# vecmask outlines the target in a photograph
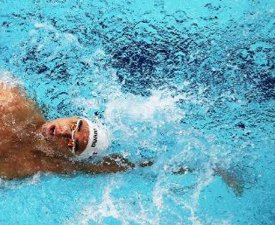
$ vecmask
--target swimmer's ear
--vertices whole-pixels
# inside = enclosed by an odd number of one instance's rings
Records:
[[[216,175],[219,175],[228,186],[229,187],[232,189],[236,196],[240,197],[241,196],[242,196],[244,189],[244,184],[242,180],[237,177],[237,176],[230,172],[220,167],[216,167],[214,170]]]

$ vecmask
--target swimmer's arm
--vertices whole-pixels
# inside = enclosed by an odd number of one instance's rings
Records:
[[[134,168],[134,164],[131,163],[124,159],[120,159],[109,157],[105,157],[101,163],[95,164],[84,162],[75,161],[71,161],[67,159],[61,158],[56,158],[44,156],[41,160],[41,169],[39,169],[43,172],[51,172],[61,174],[74,174],[79,172],[93,174],[106,173],[110,173],[121,172]]]
[[[216,165],[216,167],[212,169],[215,171],[214,175],[220,176],[225,183],[229,187],[230,187],[237,196],[241,196],[244,190],[244,186],[243,182],[236,177],[237,176],[220,167]],[[173,174],[178,175],[183,175],[190,172],[193,172],[194,170],[187,167],[181,167],[176,170],[172,171]]]
[[[236,195],[237,196],[241,196],[243,194],[244,188],[244,184],[241,180],[237,178],[237,176],[222,168],[218,166],[217,165],[215,169],[214,167],[215,176],[216,175],[220,176],[228,187],[230,187]]]
[[[22,179],[33,175],[39,172],[50,172],[60,174],[75,174],[79,172],[92,174],[121,172],[134,168],[133,164],[126,161],[120,162],[110,158],[105,157],[102,163],[96,164],[86,163],[71,161],[61,158],[57,158],[44,156],[40,156],[39,159],[31,160],[24,161],[24,160],[18,161],[13,161],[12,159],[6,160],[0,160],[0,178],[9,180],[14,179]]]

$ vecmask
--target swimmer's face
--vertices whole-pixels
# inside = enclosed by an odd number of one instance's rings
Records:
[[[54,149],[55,153],[63,156],[70,157],[81,154],[85,149],[88,142],[89,136],[89,130],[87,122],[77,117],[72,117],[68,118],[61,118],[51,121],[45,123],[42,127],[42,134],[50,145]]]

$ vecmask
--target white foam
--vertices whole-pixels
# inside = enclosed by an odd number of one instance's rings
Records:
[[[175,120],[179,121],[180,119],[184,118],[184,113],[176,106],[176,102],[180,100],[184,96],[177,96],[173,97],[164,93],[164,91],[155,91],[151,96],[147,98],[133,95],[129,94],[126,96],[122,96],[119,98],[115,99],[107,104],[105,116],[108,118],[113,118],[117,115],[121,115],[128,116],[135,120],[144,121],[153,121],[156,113],[160,113],[166,117],[164,118],[171,120],[175,121]]]
[[[156,225],[161,224],[158,218],[158,214],[153,212],[148,211],[147,207],[143,206],[141,202],[137,202],[136,205],[132,205],[122,199],[116,198],[112,196],[112,192],[118,191],[120,187],[123,183],[122,179],[116,177],[110,180],[109,184],[106,184],[103,191],[102,198],[100,202],[93,201],[86,207],[80,210],[80,213],[68,221],[65,221],[64,224],[79,224],[83,225],[94,224],[104,224],[104,218],[112,218],[124,225],[129,225],[133,223],[144,225],[149,225],[147,224]],[[138,208],[138,211],[135,209]]]
[[[4,85],[5,88],[10,87],[15,87],[21,85],[22,85],[23,82],[17,78],[14,77],[10,72],[6,70],[1,70],[0,68],[0,83]]]

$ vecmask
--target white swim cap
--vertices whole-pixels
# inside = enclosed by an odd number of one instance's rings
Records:
[[[88,158],[93,155],[102,153],[105,150],[109,147],[111,143],[111,139],[110,134],[106,127],[99,121],[93,122],[85,118],[81,118],[84,120],[88,123],[89,131],[89,138],[88,143],[85,149],[78,157],[82,159]]]

